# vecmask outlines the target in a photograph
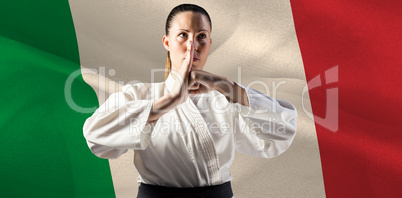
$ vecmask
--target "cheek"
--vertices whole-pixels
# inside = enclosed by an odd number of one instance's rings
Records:
[[[212,46],[208,45],[203,45],[202,52],[202,56],[207,57],[210,50],[210,47]]]
[[[172,44],[170,50],[172,54],[173,52],[176,56],[180,56],[182,55],[186,52],[187,48],[186,47],[183,43],[176,42]]]
[[[172,43],[172,45],[170,47],[170,55],[171,61],[176,70],[180,69],[180,68],[183,63],[185,56],[186,51],[187,51],[186,47],[184,47],[179,43]]]

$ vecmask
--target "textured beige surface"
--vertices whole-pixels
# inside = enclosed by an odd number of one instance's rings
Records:
[[[203,2],[191,1],[205,8],[212,18],[212,35],[213,43],[209,58],[204,70],[227,77],[278,99],[282,98],[294,104],[299,114],[297,122],[298,132],[292,145],[284,154],[272,159],[262,159],[238,154],[231,168],[233,179],[233,189],[236,197],[325,197],[317,139],[313,121],[304,113],[303,108],[311,112],[311,108],[307,92],[304,96],[305,107],[302,107],[302,92],[306,83],[303,65],[294,28],[289,1],[262,0],[258,1],[228,1],[224,2],[214,1]],[[104,102],[108,95],[118,90],[122,84],[135,81],[142,82],[162,82],[166,52],[162,45],[162,39],[166,17],[171,9],[184,1],[146,1],[142,2],[122,0],[117,1],[95,0],[70,0],[70,4],[77,36],[84,80],[96,90],[100,104]],[[117,160],[109,160],[116,197],[135,197],[138,186],[136,182],[137,174],[132,162],[134,152],[130,151]]]

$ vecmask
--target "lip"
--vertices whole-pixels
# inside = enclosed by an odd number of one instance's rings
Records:
[[[194,57],[193,60],[193,62],[195,62],[199,60],[199,59]]]

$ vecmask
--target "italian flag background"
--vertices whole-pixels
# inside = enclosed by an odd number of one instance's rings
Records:
[[[296,106],[299,114],[297,135],[291,147],[283,155],[270,159],[263,159],[237,154],[231,169],[235,197],[400,197],[402,193],[402,127],[401,123],[402,95],[402,57],[402,3],[397,0],[372,1],[310,0],[288,1],[261,0],[218,2],[190,1],[205,8],[212,18],[212,48],[204,70],[227,77],[276,98],[283,98]],[[138,188],[136,171],[132,163],[133,151],[116,160],[99,159],[88,150],[82,130],[84,122],[111,93],[118,91],[122,84],[133,82],[163,82],[163,71],[166,52],[161,44],[166,17],[171,9],[184,1],[116,1],[80,0],[60,1],[48,0],[26,1],[11,1],[1,0],[0,5],[0,93],[2,107],[0,113],[0,197],[135,197]]]

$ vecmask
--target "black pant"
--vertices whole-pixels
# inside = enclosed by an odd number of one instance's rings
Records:
[[[167,187],[163,186],[159,186],[141,183],[138,191],[137,198],[229,198],[233,197],[233,194],[230,181],[219,185],[201,187],[185,188]]]

